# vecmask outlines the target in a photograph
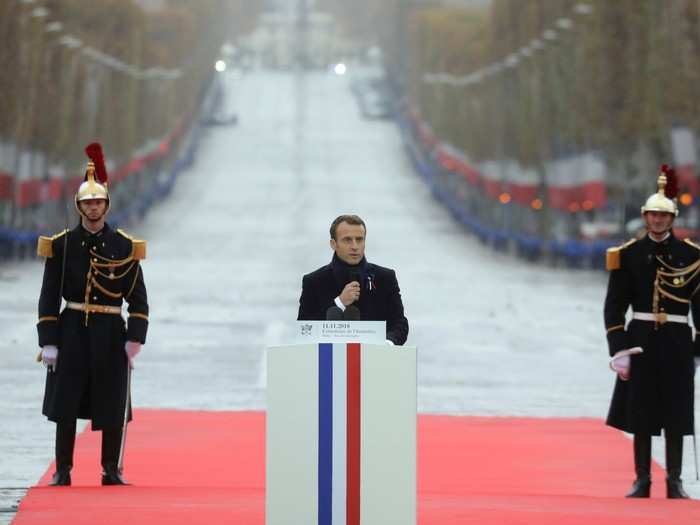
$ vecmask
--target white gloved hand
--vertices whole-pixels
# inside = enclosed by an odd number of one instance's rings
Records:
[[[642,347],[634,347],[634,348],[623,350],[616,353],[612,358],[610,362],[610,368],[617,373],[622,381],[626,381],[630,378],[631,355],[639,354],[643,352]]]
[[[395,346],[394,342],[392,340],[386,339],[385,344],[388,346]]]
[[[621,380],[626,381],[629,379],[630,359],[630,355],[624,355],[622,356],[614,357],[611,363],[611,368],[617,373]]]
[[[125,352],[127,356],[129,362],[129,366],[132,370],[134,367],[133,362],[136,356],[141,350],[141,343],[133,341],[127,341],[125,347]]]
[[[51,372],[55,370],[57,362],[58,350],[56,346],[52,345],[47,345],[42,348],[41,356],[42,364]]]

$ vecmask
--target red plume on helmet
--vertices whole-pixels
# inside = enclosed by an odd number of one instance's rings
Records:
[[[676,198],[678,194],[678,180],[674,168],[668,165],[664,164],[661,167],[661,172],[665,175],[667,180],[664,193],[667,198],[672,199]]]
[[[95,142],[90,144],[85,148],[85,152],[95,165],[96,181],[103,185],[108,183],[108,178],[102,148],[99,143]]]

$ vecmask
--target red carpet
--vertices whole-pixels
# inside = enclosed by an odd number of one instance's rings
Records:
[[[588,419],[532,419],[419,416],[419,524],[424,525],[466,524],[555,524],[560,525],[700,523],[700,502],[663,500],[663,472],[655,467],[652,500],[626,500],[622,496],[632,482],[631,442],[616,431],[605,427],[601,421]],[[53,464],[36,487],[29,490],[12,525],[57,524],[223,524],[264,525],[264,413],[247,412],[195,412],[139,410],[129,432],[124,476],[135,485],[130,487],[99,487],[99,434],[87,431],[79,435],[72,488],[46,488]]]

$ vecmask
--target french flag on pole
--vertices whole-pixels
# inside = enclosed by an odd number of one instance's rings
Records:
[[[416,424],[416,385],[415,348],[353,343],[321,343],[313,345],[299,345],[268,348],[266,524],[332,525],[415,524],[416,492],[415,448]]]

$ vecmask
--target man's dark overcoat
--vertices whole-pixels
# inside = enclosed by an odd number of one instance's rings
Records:
[[[80,225],[72,230],[45,240],[44,255],[46,259],[39,305],[38,333],[40,346],[55,345],[59,349],[56,372],[47,372],[43,414],[53,422],[71,421],[77,418],[92,420],[92,430],[120,427],[123,423],[126,394],[128,361],[125,352],[125,342],[129,340],[145,343],[148,321],[147,295],[139,259],[143,256],[135,252],[133,240],[121,231],[114,231],[107,224],[98,234],[92,234]],[[63,294],[66,301],[120,307],[125,299],[128,304],[128,326],[119,314],[80,311],[66,308],[59,314],[59,297],[64,258],[64,248],[67,248]]]
[[[394,270],[370,263],[364,259],[360,264],[353,266],[346,264],[334,255],[332,262],[303,277],[298,320],[326,320],[326,310],[335,305],[334,301],[348,283],[357,280],[361,283],[360,299],[354,304],[360,311],[362,321],[386,321],[386,338],[398,345],[404,344],[408,334],[408,321],[405,316],[399,287]]]
[[[639,240],[630,242],[619,250],[619,268],[611,270],[604,312],[610,356],[621,350],[639,346],[644,352],[631,357],[630,379],[626,381],[617,378],[606,424],[630,433],[659,435],[662,428],[671,433],[694,434],[694,356],[700,356],[699,337],[693,343],[693,330],[687,323],[669,322],[665,323],[633,319],[625,326],[625,315],[629,307],[635,312],[668,314],[686,316],[692,311],[694,322],[700,322],[700,295],[698,291],[700,267],[700,248],[689,241],[680,241],[672,235],[658,243],[646,236]]]

